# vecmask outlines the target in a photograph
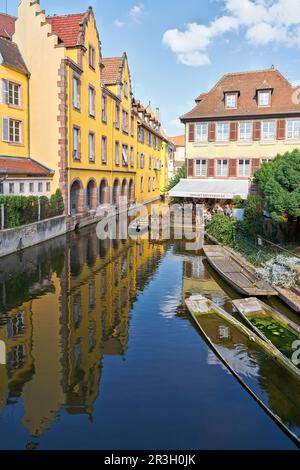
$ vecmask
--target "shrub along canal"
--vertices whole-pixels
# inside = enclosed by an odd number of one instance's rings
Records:
[[[184,305],[184,298],[192,293],[202,293],[232,313],[231,299],[239,297],[225,285],[205,262],[202,252],[187,252],[183,241],[154,242],[149,240],[129,241],[98,241],[94,226],[77,233],[73,233],[0,260],[0,340],[6,345],[6,365],[0,365],[0,449],[7,449],[255,449],[295,449],[295,445],[247,393],[214,355],[195,326]],[[270,386],[272,372],[265,366],[255,368],[261,393],[267,394],[271,409],[296,428],[300,428],[300,415],[291,410],[288,402],[278,398],[276,387]],[[271,303],[299,324],[300,320],[275,299]],[[299,395],[299,382],[290,384]]]

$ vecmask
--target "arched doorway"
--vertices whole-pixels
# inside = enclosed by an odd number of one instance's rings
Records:
[[[100,205],[107,204],[109,203],[109,196],[108,192],[109,190],[107,180],[103,179],[101,182],[99,190],[99,201]]]
[[[129,189],[128,194],[129,198],[129,202],[132,203],[135,201],[135,191],[134,182],[132,178],[129,183]]]
[[[84,201],[83,192],[83,188],[82,184],[80,180],[76,180],[72,183],[70,191],[70,211],[72,215],[81,212],[83,212],[84,208],[83,201]]]
[[[128,186],[127,181],[125,178],[122,183],[121,190],[121,196],[125,197],[125,195],[128,199]]]
[[[120,185],[120,183],[118,179],[117,179],[114,181],[113,188],[112,203],[116,205],[119,203]]]
[[[95,180],[90,180],[87,186],[86,199],[86,203],[87,207],[89,210],[94,209],[96,209],[98,204],[97,190],[97,186]]]

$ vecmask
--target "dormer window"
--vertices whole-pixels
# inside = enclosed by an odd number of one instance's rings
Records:
[[[225,96],[225,107],[229,109],[236,109],[237,107],[237,99],[238,95],[235,91],[235,93],[226,93]]]
[[[261,90],[259,91],[258,92],[258,106],[262,107],[266,107],[270,106],[271,102],[271,91],[269,90]]]

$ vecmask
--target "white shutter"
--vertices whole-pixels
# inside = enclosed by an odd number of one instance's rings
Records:
[[[2,103],[7,104],[8,104],[8,98],[9,94],[8,85],[8,81],[4,79],[2,79]]]
[[[5,142],[9,142],[9,119],[7,118],[3,118],[2,123],[2,141]]]

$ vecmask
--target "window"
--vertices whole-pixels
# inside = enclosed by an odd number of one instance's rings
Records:
[[[43,184],[44,183],[40,182],[38,184],[38,192],[43,192]]]
[[[207,123],[202,123],[204,124],[200,124],[196,125],[196,142],[206,142],[208,139],[208,127]]]
[[[115,124],[115,128],[118,129],[120,128],[120,107],[117,103],[116,105],[116,109]]]
[[[227,176],[228,172],[228,161],[226,160],[217,160],[217,176]]]
[[[148,145],[151,146],[152,144],[152,135],[150,131],[148,131]]]
[[[9,183],[9,194],[14,194],[14,183]]]
[[[91,45],[89,45],[89,66],[93,69],[95,70],[95,48]]]
[[[153,191],[157,190],[156,189],[156,185],[157,185],[156,181],[156,177],[153,177]]]
[[[73,159],[76,160],[80,160],[80,129],[76,127],[74,127],[73,130]]]
[[[120,161],[119,148],[119,142],[115,142],[115,164],[118,165],[119,165]]]
[[[128,133],[128,112],[124,110],[122,112],[122,131]]]
[[[29,183],[29,189],[30,193],[33,193],[34,191],[34,183]]]
[[[95,160],[95,134],[93,133],[89,133],[89,160],[90,162],[94,162]]]
[[[264,121],[262,124],[262,140],[274,140],[275,138],[275,121]]]
[[[133,167],[134,167],[134,149],[132,146],[130,149],[130,166]]]
[[[287,122],[287,139],[300,139],[300,120],[290,120],[288,121]]]
[[[73,76],[73,105],[75,109],[79,110],[80,108],[80,81],[77,77]]]
[[[220,141],[228,141],[229,139],[229,124],[227,123],[218,123],[217,126],[217,140]]]
[[[250,175],[250,160],[248,159],[246,160],[239,160],[238,172],[238,176],[243,177],[251,176]]]
[[[107,122],[107,100],[106,96],[102,95],[102,122]]]
[[[138,131],[138,139],[140,143],[144,143],[144,128],[141,126],[139,126]]]
[[[23,122],[8,118],[3,118],[2,123],[2,141],[14,144],[22,144],[22,123]]]
[[[232,109],[237,108],[237,93],[226,93],[225,98],[225,107],[228,108]]]
[[[145,165],[145,158],[144,154],[141,154],[140,157],[140,168],[143,169]]]
[[[259,91],[258,94],[258,105],[262,107],[265,107],[270,106],[270,101],[271,95],[270,91]]]
[[[124,83],[124,94],[125,98],[128,98],[128,83],[126,80]]]
[[[2,93],[3,103],[8,104],[14,106],[21,106],[21,87],[20,85],[13,82],[7,81],[9,80],[2,79]]]
[[[143,185],[144,179],[145,178],[141,177],[140,184],[140,191],[142,194],[143,190]]]
[[[152,167],[152,158],[153,157],[149,156],[149,167],[150,171]]]
[[[128,166],[128,145],[123,144],[122,147],[122,165],[124,166]]]
[[[89,89],[89,112],[90,116],[95,117],[95,90],[94,88],[90,86]]]
[[[148,180],[148,192],[151,192],[151,177],[149,177]]]
[[[22,181],[19,185],[19,191],[21,194],[24,193],[24,184]]]
[[[207,174],[207,164],[206,160],[196,160],[196,165],[195,176],[206,176]]]
[[[51,186],[50,182],[47,182],[46,185],[46,192],[50,192],[51,188]]]
[[[104,136],[102,136],[101,145],[101,159],[103,164],[105,164],[107,161],[107,138]]]
[[[252,140],[253,133],[253,129],[252,122],[241,122],[239,125],[239,139],[242,140]]]
[[[4,187],[3,183],[0,183],[0,194],[3,194],[4,192]]]

